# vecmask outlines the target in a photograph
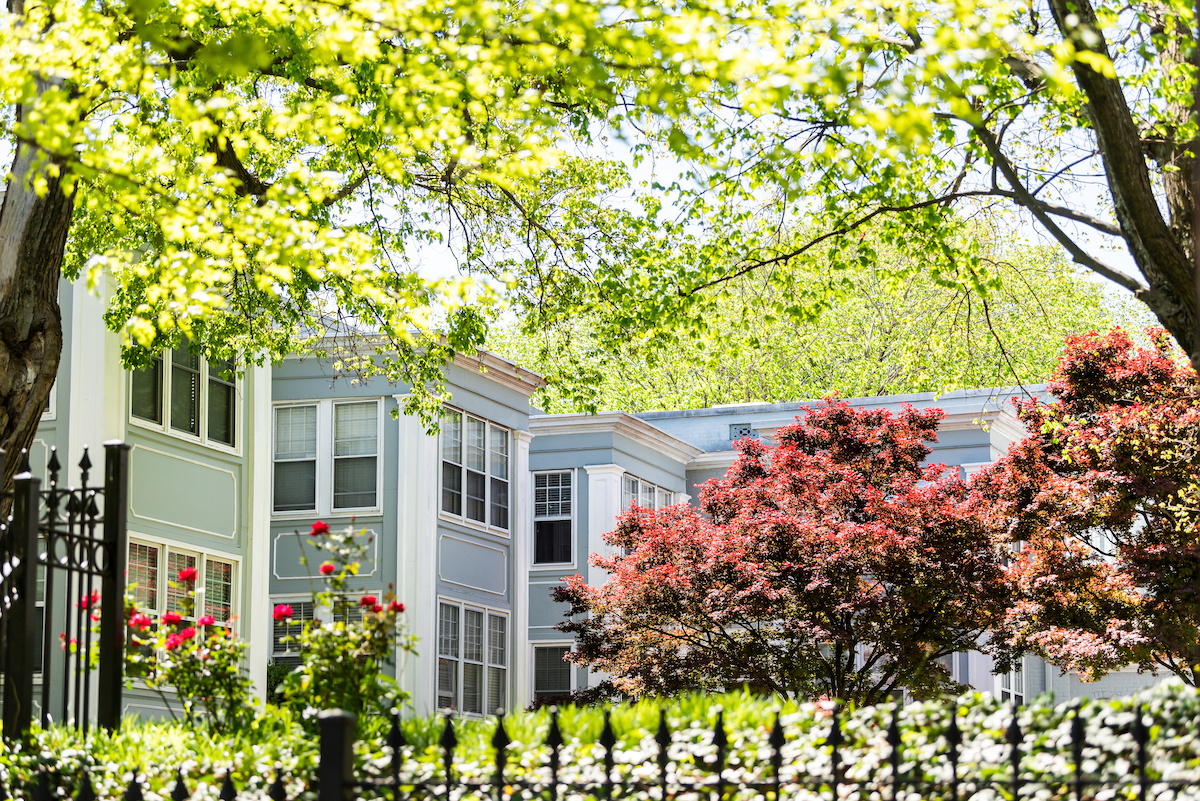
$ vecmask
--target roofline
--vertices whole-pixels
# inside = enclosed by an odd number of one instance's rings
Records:
[[[645,421],[626,412],[601,412],[596,414],[574,413],[529,416],[529,430],[532,435],[539,436],[591,433],[608,433],[619,434],[668,456],[685,465],[705,451]]]

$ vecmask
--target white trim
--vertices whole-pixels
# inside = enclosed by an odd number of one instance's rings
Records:
[[[727,469],[733,465],[738,455],[737,451],[729,450],[703,453],[693,458],[687,465],[687,470],[704,470]]]
[[[512,614],[513,630],[514,680],[511,684],[515,695],[510,706],[514,709],[522,709],[528,706],[530,698],[525,692],[530,671],[529,655],[526,650],[516,645],[528,641],[530,586],[529,582],[530,572],[529,564],[532,557],[532,515],[525,512],[525,505],[532,496],[532,484],[529,466],[529,451],[533,436],[527,431],[513,430],[517,486],[513,498],[517,527],[512,545],[514,566],[516,571]]]
[[[56,420],[57,416],[57,387],[58,381],[57,377],[52,383],[47,403],[47,408],[43,411],[40,419],[44,422]]]
[[[576,477],[576,468],[561,469],[528,471],[530,481],[528,500],[530,507],[527,517],[530,523],[528,564],[531,571],[552,570],[576,570],[578,545],[578,502],[579,496]],[[534,493],[536,493],[536,477],[540,475],[557,474],[566,473],[570,476],[571,510],[568,516],[549,516],[539,519],[536,515],[536,504]],[[570,537],[570,560],[565,562],[550,562],[542,563],[536,561],[536,525],[541,519],[553,521],[569,520],[571,524]]]
[[[278,570],[279,565],[278,544],[282,537],[296,537],[303,543],[308,535],[296,531],[290,532],[278,531],[271,538],[271,553],[272,575],[278,580],[288,580],[317,579],[312,573],[306,573],[302,575],[281,575]],[[359,534],[371,534],[371,547],[370,556],[372,567],[371,571],[358,573],[356,577],[363,578],[373,576],[377,573],[379,557],[379,544],[380,534],[371,528],[363,528],[360,533],[356,528],[355,535],[356,539]]]
[[[132,466],[133,454],[139,449],[216,471],[228,474],[233,482],[232,498],[233,502],[233,515],[234,530],[228,534],[193,527],[177,521],[159,519],[136,513],[133,504],[133,493],[129,498],[129,512],[130,516],[146,521],[183,529],[226,539],[236,539],[239,519],[239,495],[237,474],[233,470],[211,463],[201,461],[165,451],[161,451],[139,443],[132,446],[130,450],[130,462]]]
[[[480,351],[472,355],[456,353],[451,364],[465,369],[474,371],[487,376],[489,380],[528,397],[547,384],[546,380],[540,375],[487,351]]]
[[[529,417],[529,428],[533,436],[569,435],[576,436],[586,433],[610,433],[620,435],[685,465],[702,454],[703,450],[641,419],[623,412],[602,412],[595,415],[582,413],[576,414],[538,415]]]
[[[250,564],[245,579],[249,597],[249,610],[264,609],[269,603],[270,582],[268,571],[273,569],[269,539],[272,496],[272,438],[264,434],[272,429],[272,383],[270,367],[254,366],[247,373],[248,395],[252,401],[247,418],[253,417],[253,424],[249,429],[255,433],[247,448],[248,457],[245,467],[249,472],[251,494],[248,537],[244,543]],[[264,645],[272,640],[273,632],[264,615],[252,615],[245,627],[250,645],[248,659],[254,694],[259,700],[265,700],[267,666],[271,656],[271,648]]]

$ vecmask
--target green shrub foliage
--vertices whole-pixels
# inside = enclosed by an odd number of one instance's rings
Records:
[[[100,799],[121,799],[134,773],[142,777],[147,798],[169,796],[179,770],[194,798],[216,798],[226,772],[242,794],[261,794],[277,775],[285,777],[289,798],[301,797],[314,788],[319,745],[289,710],[274,708],[239,730],[211,735],[178,724],[129,722],[114,735],[63,728],[34,731],[28,744],[0,746],[0,779],[13,797],[28,798],[37,771],[46,770],[58,795],[75,792],[86,770]],[[1149,738],[1146,749],[1149,778],[1193,782],[1200,778],[1200,739],[1194,722],[1200,714],[1200,695],[1174,680],[1127,699],[1058,703],[1045,696],[1018,710],[1023,781],[1062,783],[1072,778],[1071,731],[1076,713],[1084,724],[1083,778],[1127,787],[1138,749],[1134,731],[1135,710],[1140,710]],[[676,788],[697,781],[713,783],[714,724],[720,712],[728,735],[725,775],[729,800],[755,796],[744,784],[774,781],[770,735],[777,713],[784,732],[781,778],[784,798],[815,798],[799,785],[829,778],[832,764],[828,741],[835,715],[829,702],[784,703],[742,692],[714,696],[694,695],[674,698],[662,705],[671,734],[669,780]],[[890,797],[889,727],[895,714],[901,736],[899,763],[902,776],[937,781],[921,798],[950,799],[946,735],[952,713],[962,733],[959,773],[961,799],[978,789],[980,780],[1008,783],[1012,708],[984,694],[971,693],[952,700],[919,702],[899,708],[889,704],[842,711],[837,715],[845,742],[838,750],[846,781],[868,784],[860,798]],[[659,704],[650,700],[610,708],[615,737],[615,782],[657,784]],[[603,748],[598,744],[605,716],[600,708],[570,707],[558,713],[564,739],[559,776],[561,783],[603,782]],[[518,780],[547,781],[549,709],[512,715],[503,722],[510,737],[505,792],[532,799],[536,794],[520,788]],[[445,723],[439,716],[404,720],[403,776],[410,781],[441,780],[443,752],[437,744]],[[490,782],[496,769],[491,743],[497,720],[457,720],[456,774],[464,780]],[[369,714],[362,719],[355,756],[360,777],[389,774],[388,718]],[[1136,797],[1136,787],[1109,796]],[[463,797],[483,799],[493,787]]]

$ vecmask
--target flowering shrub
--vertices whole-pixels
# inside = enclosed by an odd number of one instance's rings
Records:
[[[314,607],[325,609],[332,619],[316,619],[302,624],[292,620],[294,611],[290,605],[282,604],[274,607],[273,616],[277,622],[286,621],[296,630],[288,635],[298,646],[302,656],[301,664],[283,679],[277,691],[285,703],[310,718],[320,709],[339,708],[361,715],[365,710],[385,714],[408,696],[392,678],[382,672],[383,667],[394,663],[397,652],[414,653],[415,638],[406,633],[401,618],[405,608],[390,591],[382,599],[374,595],[358,595],[349,588],[350,579],[357,574],[368,544],[357,540],[351,527],[335,533],[323,521],[316,521],[310,532],[310,538],[318,540],[330,557],[317,568],[320,589],[314,588]]]
[[[247,644],[208,615],[194,617],[197,571],[193,568],[184,568],[172,584],[181,590],[181,611],[169,610],[156,622],[151,616],[137,610],[131,601],[127,601],[129,637],[126,660],[127,674],[141,677],[163,696],[168,708],[173,708],[166,695],[167,689],[174,689],[188,727],[203,723],[215,731],[236,730],[252,721],[254,710],[250,702],[251,681],[243,669]]]

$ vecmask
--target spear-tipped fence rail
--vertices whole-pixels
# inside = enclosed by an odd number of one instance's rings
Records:
[[[127,487],[129,445],[106,442],[103,486],[90,483],[92,464],[86,448],[79,463],[80,485],[72,488],[60,483],[61,465],[53,448],[48,458],[46,488],[32,472],[25,452],[12,490],[0,499],[5,504],[11,501],[11,515],[0,523],[0,664],[3,675],[3,739],[13,739],[30,729],[35,701],[40,705],[40,722],[73,722],[85,730],[93,716],[98,725],[112,730],[121,720],[125,626],[124,613]],[[40,692],[35,694],[35,674],[40,674]]]
[[[380,799],[387,801],[517,801],[537,799],[728,801],[757,798],[766,801],[917,801],[921,799],[1019,801],[1047,799],[1066,801],[1182,799],[1200,795],[1195,754],[1166,761],[1193,764],[1191,774],[1169,779],[1151,757],[1151,734],[1143,708],[1136,706],[1130,723],[1099,724],[1111,734],[1132,736],[1132,748],[1102,749],[1101,738],[1089,742],[1080,704],[1070,711],[1065,738],[1027,737],[1014,706],[1006,729],[985,734],[993,746],[989,763],[976,754],[964,759],[973,739],[960,728],[956,705],[946,705],[942,719],[932,721],[924,745],[937,745],[935,756],[908,745],[895,707],[880,740],[851,746],[840,713],[829,714],[827,728],[807,743],[823,756],[798,762],[778,713],[765,739],[757,730],[751,756],[734,752],[719,709],[703,749],[685,750],[696,741],[677,741],[662,710],[653,740],[655,752],[647,755],[644,740],[621,752],[610,714],[605,711],[603,728],[595,742],[603,754],[590,753],[585,766],[575,765],[554,711],[533,769],[525,753],[538,746],[512,742],[500,714],[491,738],[491,769],[461,758],[454,718],[447,716],[438,741],[436,762],[416,759],[396,716],[383,743],[385,759],[373,761],[364,775],[355,767],[355,716],[337,709],[320,714],[320,759],[316,777],[271,776],[253,784],[266,787],[270,801]],[[44,801],[71,795],[78,801],[94,801],[96,794],[89,774],[67,780],[45,767],[26,788],[7,788],[0,779],[0,801],[15,797]],[[123,793],[124,801],[140,801],[146,794],[145,776],[136,772]],[[169,795],[175,801],[192,798],[187,777],[177,770]],[[231,770],[222,777],[219,800],[232,801],[240,795]],[[1064,758],[1057,773],[1031,764],[1036,756],[1049,753]]]

